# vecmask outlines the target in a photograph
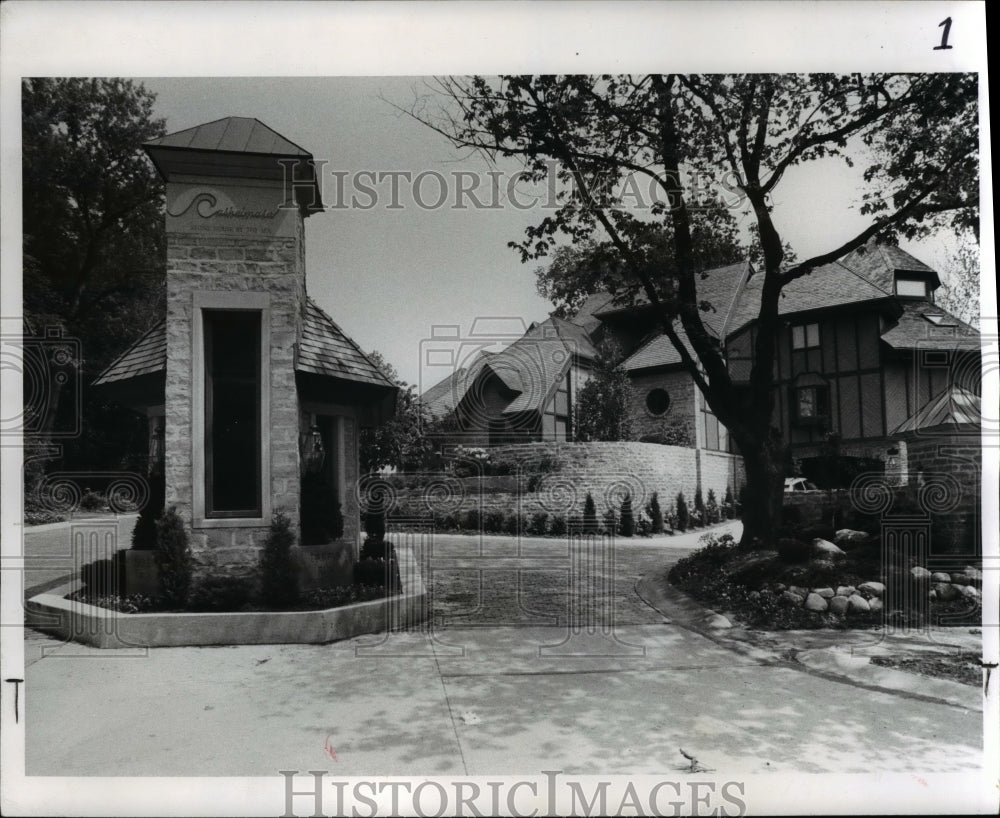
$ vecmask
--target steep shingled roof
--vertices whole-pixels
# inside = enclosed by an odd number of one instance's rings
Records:
[[[161,320],[155,324],[103,371],[93,383],[94,387],[165,371],[167,341],[165,320]]]
[[[727,333],[732,322],[733,311],[748,280],[753,280],[753,268],[746,260],[737,263],[705,271],[700,274],[696,282],[697,294],[699,302],[707,302],[712,308],[701,312],[702,320],[708,330],[718,338]],[[624,305],[609,303],[604,307],[595,310],[595,315],[602,318],[625,314],[649,304],[645,294],[641,292],[636,295],[634,304]]]
[[[390,380],[379,370],[363,352],[312,299],[307,299],[306,317],[303,328],[296,365],[296,371],[341,378],[384,386],[394,386]]]
[[[331,318],[311,300],[307,298],[307,308],[295,371],[393,387],[393,385]],[[142,336],[97,377],[92,385],[100,386],[166,370],[166,321],[160,321]]]
[[[936,305],[924,300],[914,301],[905,299],[902,303],[903,312],[898,319],[896,324],[881,335],[882,340],[895,349],[910,349],[925,348],[931,345],[937,348],[950,347],[955,349],[970,350],[979,349],[981,345],[980,335],[975,329]],[[941,316],[937,320],[928,316]]]

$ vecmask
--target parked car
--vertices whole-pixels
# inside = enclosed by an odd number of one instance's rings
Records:
[[[789,492],[813,490],[817,489],[816,485],[802,477],[794,477],[792,478],[786,478],[784,482],[784,491]]]

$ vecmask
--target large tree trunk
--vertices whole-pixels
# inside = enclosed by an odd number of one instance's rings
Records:
[[[742,512],[743,532],[740,545],[751,548],[773,543],[781,517],[784,485],[785,447],[779,437],[773,436],[761,441],[749,441],[747,446],[740,445],[745,469],[746,481],[742,496]]]

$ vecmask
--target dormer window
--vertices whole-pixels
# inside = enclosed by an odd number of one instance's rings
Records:
[[[911,275],[897,274],[895,278],[895,289],[896,295],[904,297],[929,298],[930,296],[927,279],[924,277]]]

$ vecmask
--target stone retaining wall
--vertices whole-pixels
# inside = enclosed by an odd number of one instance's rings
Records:
[[[546,442],[505,445],[491,448],[489,453],[518,463],[519,475],[459,478],[439,473],[391,475],[380,477],[377,482],[386,493],[389,513],[402,516],[455,515],[469,510],[513,512],[529,515],[541,511],[560,516],[581,515],[587,493],[592,494],[599,514],[611,506],[617,510],[626,493],[631,495],[635,509],[642,509],[655,491],[665,513],[674,502],[678,492],[683,491],[690,506],[700,484],[705,498],[712,488],[720,505],[729,486],[736,495],[743,481],[742,460],[732,455],[673,446],[633,442],[564,443]],[[557,471],[540,472],[556,463]]]

